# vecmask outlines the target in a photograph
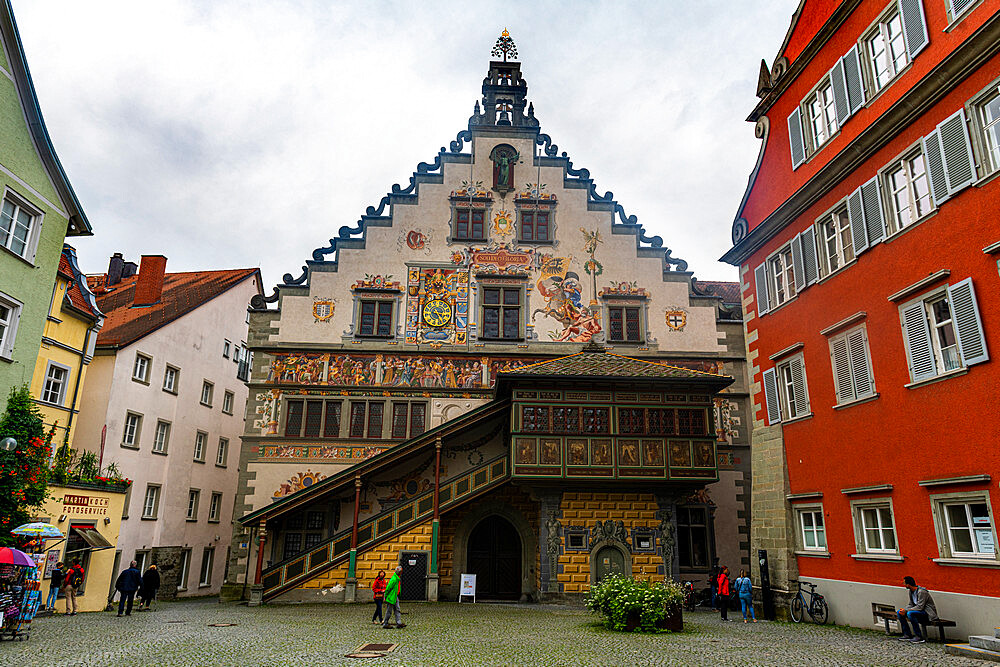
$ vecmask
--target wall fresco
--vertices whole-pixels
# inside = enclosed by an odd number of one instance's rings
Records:
[[[272,498],[276,500],[308,487],[326,478],[325,474],[309,471],[298,473],[286,481],[281,483],[277,489],[272,493]]]
[[[469,273],[466,269],[415,267],[409,267],[407,279],[407,299],[405,317],[405,340],[408,345],[420,343],[466,345],[468,333],[468,313]]]
[[[312,459],[328,460],[333,459],[357,462],[379,454],[390,448],[389,446],[347,446],[325,445],[262,445],[260,449],[260,457],[270,459],[291,459],[295,460]]]
[[[489,389],[494,385],[497,371],[518,368],[544,359],[537,357],[514,357],[510,358],[424,355],[347,354],[278,352],[273,354],[267,378],[267,383],[355,387],[354,386],[470,389]],[[261,418],[255,421],[256,426],[276,421],[273,414],[258,408]],[[259,394],[257,400],[271,400],[274,396]]]
[[[548,256],[540,259],[540,273],[536,286],[539,294],[544,300],[544,306],[532,312],[531,321],[534,322],[538,314],[557,320],[564,328],[560,331],[550,331],[549,335],[552,340],[558,342],[587,342],[602,331],[600,311],[597,306],[584,306],[582,299],[583,288],[578,274],[569,270],[572,258]]]

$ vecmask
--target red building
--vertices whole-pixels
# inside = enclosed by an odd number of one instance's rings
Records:
[[[1000,277],[1000,0],[803,0],[771,69],[762,63],[757,104],[749,118],[764,144],[733,226],[733,244],[722,260],[739,266],[752,386],[753,486],[751,548],[768,550],[772,586],[795,593],[797,579],[812,582],[827,596],[833,622],[871,627],[880,604],[895,608],[906,601],[901,579],[908,574],[932,591],[940,616],[958,621],[957,636],[991,629],[1000,621],[1000,563],[995,541],[1000,510],[1000,401]]]

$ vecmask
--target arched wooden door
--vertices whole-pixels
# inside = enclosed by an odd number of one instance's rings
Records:
[[[616,548],[609,546],[605,546],[598,550],[595,556],[597,563],[596,571],[597,579],[596,583],[609,574],[623,574],[625,569],[625,563],[623,553]]]
[[[481,599],[519,599],[521,595],[521,568],[522,546],[519,534],[511,523],[499,516],[494,515],[483,519],[473,530],[468,541],[467,562],[468,573],[476,574],[477,597]]]

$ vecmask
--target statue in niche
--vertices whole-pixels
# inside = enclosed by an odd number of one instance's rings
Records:
[[[559,533],[561,526],[554,513],[552,513],[546,522],[547,537],[546,548],[549,559],[550,566],[554,576],[558,565],[558,558],[561,545],[561,539]],[[553,575],[551,579],[556,579]]]
[[[517,151],[507,144],[502,144],[495,147],[491,153],[490,158],[493,162],[493,189],[500,193],[502,196],[514,189],[514,165],[520,162],[520,156]]]
[[[674,531],[674,527],[672,521],[672,514],[671,510],[667,509],[662,512],[663,517],[659,528],[663,559],[665,564],[668,579],[671,579],[673,575],[673,550],[675,542]]]

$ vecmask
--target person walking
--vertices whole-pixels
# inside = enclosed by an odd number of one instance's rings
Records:
[[[372,617],[372,623],[381,623],[383,619],[382,607],[385,596],[385,592],[387,583],[385,578],[385,574],[384,570],[380,570],[375,580],[372,584],[372,588],[373,598],[376,605],[375,611]]]
[[[121,617],[124,611],[126,616],[130,616],[133,606],[134,598],[142,583],[142,576],[137,567],[137,562],[133,560],[128,568],[121,572],[116,582],[115,587],[120,593],[118,612],[117,616]]]
[[[905,576],[903,582],[908,591],[910,604],[903,608],[897,610],[898,621],[903,634],[898,641],[909,641],[915,643],[922,643],[926,641],[921,632],[921,624],[938,620],[935,603],[926,587],[918,586],[912,576]]]
[[[63,592],[66,603],[66,615],[77,615],[77,609],[76,594],[82,586],[85,578],[85,572],[80,563],[79,559],[74,559],[72,565],[64,577],[63,582]]]
[[[142,574],[139,610],[146,610],[150,609],[150,604],[155,599],[160,583],[160,576],[155,564],[151,564],[144,574]]]
[[[406,628],[406,624],[401,622],[401,612],[399,604],[399,597],[401,593],[401,581],[402,565],[396,567],[394,573],[388,582],[385,594],[385,602],[388,605],[384,613],[383,628],[388,629],[393,626],[389,622],[391,617],[390,612],[394,612],[395,616],[395,628]]]
[[[64,562],[58,561],[50,573],[50,584],[49,593],[46,601],[45,608],[49,611],[54,612],[56,602],[58,597],[58,593],[63,584],[64,574],[63,570]]]
[[[721,615],[721,620],[724,622],[728,621],[728,614],[730,591],[729,568],[722,564],[717,581],[717,586]]]
[[[757,620],[754,612],[752,594],[752,582],[745,569],[741,569],[740,575],[735,582],[735,591],[740,601],[744,623],[748,623],[748,610],[749,612],[749,617],[755,624]]]

